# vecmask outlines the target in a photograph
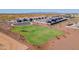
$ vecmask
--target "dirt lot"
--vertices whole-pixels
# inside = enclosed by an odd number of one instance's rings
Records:
[[[57,39],[56,37],[56,40],[52,40],[47,43],[41,47],[43,48],[41,49],[45,49],[56,50],[79,50],[79,30],[69,28],[65,27],[69,21],[64,21],[66,22],[63,22],[59,24],[54,25],[53,28],[56,28],[63,31],[64,33],[65,34]],[[71,20],[73,21],[71,22],[74,22],[74,19],[76,21],[77,20],[78,21],[76,18]]]
[[[10,37],[0,32],[0,50],[24,50],[29,48],[25,45],[23,44],[22,44],[14,39],[13,39]]]

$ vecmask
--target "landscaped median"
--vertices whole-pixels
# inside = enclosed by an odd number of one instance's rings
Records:
[[[58,36],[63,34],[64,33],[60,31],[55,29],[51,29],[47,27],[40,26],[34,25],[31,25],[27,26],[16,26],[10,30],[13,32],[16,32],[22,34],[20,35],[24,36],[25,40],[29,43],[33,45],[39,46],[47,42],[48,40],[56,38]]]

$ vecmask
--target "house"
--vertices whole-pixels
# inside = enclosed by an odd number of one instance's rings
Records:
[[[58,17],[53,17],[51,18],[46,22],[52,25],[63,21],[68,20],[66,18]]]
[[[30,24],[30,20],[29,22],[28,18],[18,18],[15,20],[8,21],[10,22],[8,23],[12,26],[18,26],[21,25],[19,26],[23,25],[21,26],[25,25],[29,25]]]

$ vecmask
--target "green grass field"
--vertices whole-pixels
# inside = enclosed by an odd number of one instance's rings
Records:
[[[16,26],[10,31],[14,32],[18,32],[23,36],[25,37],[27,42],[31,43],[31,44],[39,46],[39,45],[43,44],[49,40],[55,38],[55,37],[63,34],[64,33],[55,29],[52,29],[45,27],[33,25],[28,25],[30,26]]]

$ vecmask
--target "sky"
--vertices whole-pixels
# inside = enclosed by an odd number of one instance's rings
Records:
[[[79,9],[0,9],[0,13],[79,13]]]

